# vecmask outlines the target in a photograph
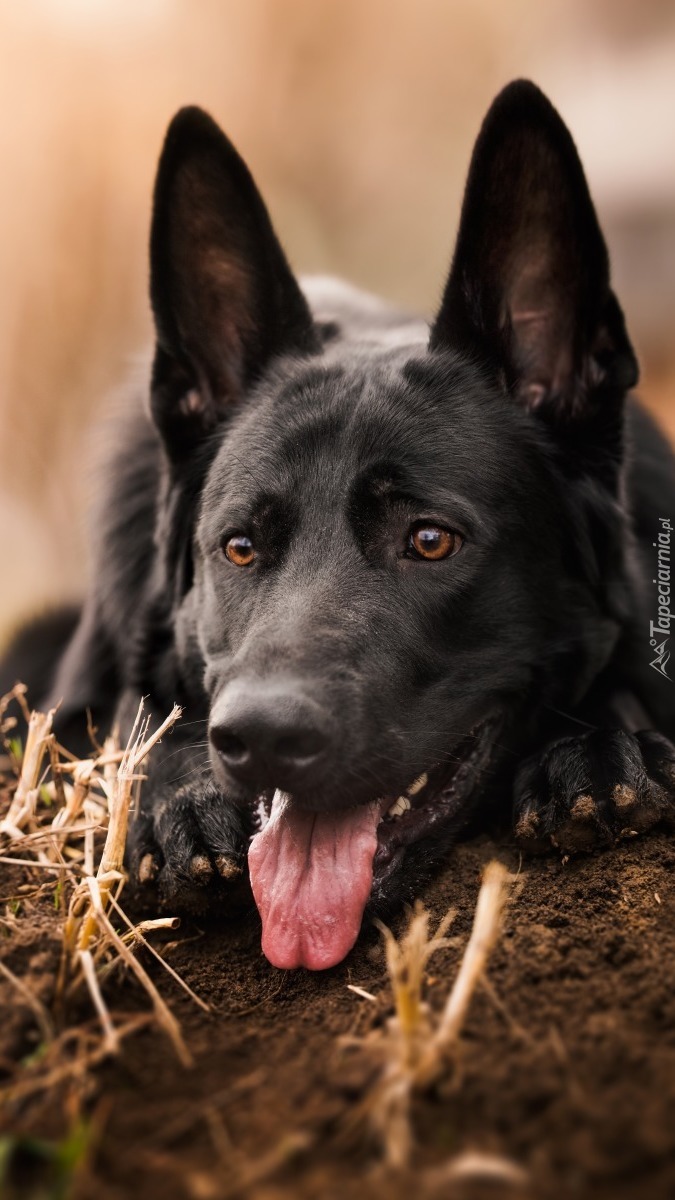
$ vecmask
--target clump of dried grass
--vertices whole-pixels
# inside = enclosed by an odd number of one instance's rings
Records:
[[[4,715],[12,699],[16,699],[23,709],[28,727],[17,784],[9,809],[0,823],[0,835],[4,834],[14,840],[22,838],[24,829],[32,824],[34,820],[42,774],[42,765],[49,746],[53,744],[52,725],[55,709],[45,714],[35,711],[30,714],[25,703],[25,688],[18,684],[0,703],[0,717]],[[12,718],[3,720],[2,731],[7,733],[15,723]]]
[[[398,1169],[409,1165],[414,1147],[411,1114],[414,1095],[432,1087],[452,1066],[472,996],[485,971],[487,961],[497,941],[514,879],[502,864],[494,860],[486,865],[476,907],[472,931],[451,989],[440,1013],[433,1013],[425,998],[425,974],[430,958],[450,942],[446,935],[457,913],[450,909],[432,935],[430,931],[430,915],[418,901],[399,942],[384,924],[377,922],[385,940],[386,962],[392,990],[395,1012],[385,1025],[361,1039],[351,1038],[344,1043],[363,1052],[380,1066],[378,1076],[349,1122],[356,1127],[365,1119],[380,1145],[385,1165]]]
[[[113,736],[101,748],[92,740],[92,757],[78,761],[57,743],[52,727],[54,713],[29,712],[22,684],[0,700],[0,732],[8,755],[3,765],[14,770],[14,783],[8,780],[9,804],[0,824],[0,863],[20,865],[29,873],[53,880],[60,904],[65,906],[60,969],[54,992],[53,1012],[47,1012],[42,1002],[31,996],[29,985],[3,965],[1,973],[32,1010],[47,1045],[44,1069],[34,1077],[21,1079],[4,1091],[7,1096],[23,1095],[50,1085],[54,1080],[82,1070],[119,1049],[122,1038],[139,1027],[139,1018],[116,1025],[105,999],[101,981],[122,965],[134,975],[151,1000],[152,1018],[169,1038],[181,1063],[190,1065],[192,1061],[175,1018],[137,955],[140,946],[150,952],[203,1009],[209,1009],[149,943],[147,935],[158,929],[177,928],[178,917],[161,917],[133,925],[119,903],[125,883],[124,853],[131,814],[138,801],[143,780],[142,767],[153,748],[182,715],[177,705],[153,733],[142,701],[128,743],[123,749]],[[87,1035],[85,1052],[77,1059],[61,1062],[58,1048],[74,1041],[67,1017],[72,998],[86,988],[103,1031],[98,1042]],[[17,721],[6,714],[12,699],[20,705],[28,728],[23,748],[17,736]]]

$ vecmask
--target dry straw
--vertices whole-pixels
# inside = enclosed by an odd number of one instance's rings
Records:
[[[27,982],[18,978],[6,965],[0,963],[0,973],[32,1011],[45,1043],[44,1068],[36,1077],[23,1077],[0,1092],[5,1097],[29,1094],[56,1079],[68,1078],[120,1049],[121,1040],[140,1026],[137,1020],[116,1025],[105,997],[105,982],[112,971],[124,967],[134,975],[151,1000],[154,1021],[165,1032],[183,1066],[192,1062],[176,1019],[137,955],[140,948],[150,953],[197,1004],[208,1011],[208,1007],[150,944],[147,936],[160,929],[174,929],[180,924],[177,917],[161,917],[134,925],[123,911],[119,901],[126,879],[124,856],[129,824],[143,781],[142,767],[154,747],[182,715],[177,705],[153,733],[142,701],[128,743],[122,750],[114,738],[108,738],[102,748],[95,745],[92,732],[93,756],[79,761],[57,744],[52,728],[54,713],[28,712],[23,685],[18,685],[0,701],[0,735],[4,738],[9,764],[16,768],[16,781],[6,813],[0,823],[0,862],[33,870],[69,900],[63,927],[61,962],[52,1013],[31,992]],[[98,1045],[87,1034],[85,1054],[62,1061],[59,1056],[78,1033],[67,1024],[67,1004],[80,989],[88,989],[103,1035]],[[18,702],[26,718],[27,730],[23,751],[16,736],[17,722],[6,714],[12,700]]]
[[[489,957],[498,939],[514,878],[500,862],[492,861],[486,866],[478,897],[471,934],[456,976],[440,1014],[432,1013],[424,998],[426,968],[432,955],[449,943],[446,934],[457,913],[452,909],[445,915],[434,934],[430,934],[430,916],[420,903],[416,905],[404,935],[397,941],[389,929],[378,922],[385,941],[386,961],[393,994],[395,1012],[385,1025],[363,1039],[347,1039],[345,1044],[364,1050],[380,1064],[380,1071],[372,1087],[349,1123],[355,1127],[365,1117],[379,1142],[386,1165],[397,1169],[409,1165],[414,1150],[411,1111],[414,1094],[430,1088],[452,1066],[457,1054],[460,1037],[472,997],[484,974]],[[376,999],[360,989],[351,989],[367,998]]]

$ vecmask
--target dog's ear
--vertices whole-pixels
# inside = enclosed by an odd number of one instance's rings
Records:
[[[245,163],[213,120],[203,111],[195,107],[182,109],[171,122],[163,148],[156,179],[150,246],[150,288],[157,338],[151,397],[152,413],[172,457],[183,458],[204,433],[215,427],[276,354],[312,352],[319,347],[309,309],[278,242],[264,204]]]
[[[430,348],[454,347],[486,365],[526,406],[558,417],[577,414],[595,388],[620,394],[637,382],[637,363],[625,330],[622,313],[609,285],[608,256],[579,158],[570,134],[551,104],[533,83],[518,81],[505,88],[490,108],[475,146],[466,189],[455,255],[439,313],[432,329]]]

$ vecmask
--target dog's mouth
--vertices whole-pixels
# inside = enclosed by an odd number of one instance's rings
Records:
[[[462,822],[490,762],[499,722],[491,717],[478,724],[464,740],[455,747],[447,760],[416,777],[398,797],[379,798],[357,807],[327,812],[311,812],[280,791],[275,792],[270,803],[259,799],[260,831],[253,837],[249,851],[249,870],[254,897],[262,920],[262,950],[275,967],[290,969],[303,966],[314,971],[339,964],[357,940],[368,900],[386,892],[389,881],[400,868],[407,848],[423,839],[446,836]]]

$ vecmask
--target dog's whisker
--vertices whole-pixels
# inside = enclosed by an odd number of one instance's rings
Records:
[[[201,743],[190,743],[189,746],[183,745],[174,749],[163,755],[162,761],[166,762],[180,755],[187,755],[191,756],[194,751],[201,749],[208,750],[209,742]],[[195,756],[194,762],[198,765],[201,762],[208,765],[209,757],[207,752],[201,759]]]
[[[589,730],[594,731],[600,727],[567,711],[560,710],[551,705],[544,705],[543,708],[576,724],[582,725]]]

